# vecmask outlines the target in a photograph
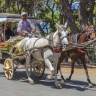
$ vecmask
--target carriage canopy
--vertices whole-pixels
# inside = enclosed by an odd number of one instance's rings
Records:
[[[17,14],[4,13],[0,13],[0,22],[19,22],[21,19],[21,15]],[[28,16],[27,19],[29,19],[32,23],[36,23],[40,21],[38,18],[33,18],[35,17]]]

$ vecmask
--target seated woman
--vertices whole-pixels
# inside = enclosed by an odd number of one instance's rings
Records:
[[[11,29],[11,23],[7,23],[5,33],[5,40],[7,40],[11,37],[9,36],[14,36],[14,34],[12,30]]]
[[[4,29],[4,24],[1,25],[0,35],[0,39],[1,43],[2,41],[4,38],[3,39],[4,35],[3,37]]]

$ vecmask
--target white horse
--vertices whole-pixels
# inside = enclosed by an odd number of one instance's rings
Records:
[[[55,74],[55,84],[57,88],[62,88],[60,82],[57,81],[57,67],[58,59],[60,56],[61,52],[56,53],[56,52],[53,51],[53,49],[54,47],[59,49],[62,45],[63,46],[68,45],[67,34],[68,33],[66,29],[65,31],[67,24],[66,22],[64,26],[62,26],[62,27],[58,25],[57,31],[54,33],[49,35],[45,38],[31,38],[25,43],[24,47],[24,51],[26,51],[26,70],[29,82],[33,84],[34,82],[31,78],[28,71],[28,64],[30,64],[30,55],[31,55],[36,59],[34,60],[33,58],[32,63],[33,64],[36,60],[40,61],[44,61],[45,63],[49,68],[51,72],[51,75],[47,77],[49,78],[49,79],[53,77],[53,74]],[[53,67],[52,65],[53,62]]]

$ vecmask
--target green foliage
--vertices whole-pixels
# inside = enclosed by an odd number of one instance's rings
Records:
[[[60,18],[59,20],[60,16],[60,11],[61,5],[60,4],[60,0],[52,0],[54,1],[49,0],[47,4],[47,0],[42,0],[41,5],[43,5],[43,6],[42,10],[40,7],[38,14],[38,17],[42,19],[44,22],[49,23],[50,27],[50,31],[54,31],[52,28],[54,27],[52,26],[53,24],[56,29],[55,25],[56,23],[60,23]],[[54,14],[53,18],[52,16],[52,12],[54,12],[53,16]],[[54,25],[53,23],[54,20]],[[54,6],[53,7],[53,5],[54,5]],[[49,9],[49,7],[50,7],[50,8]],[[54,11],[54,10],[55,10],[56,11]]]
[[[10,5],[6,4],[7,3],[6,0],[0,0],[0,12],[14,13],[19,14],[23,11],[27,11],[28,13],[29,9],[31,9],[30,13],[32,13],[31,15],[33,16],[34,15],[34,11],[33,9],[34,7],[37,11],[37,14],[38,18],[39,18],[45,22],[50,24],[48,25],[52,25],[53,24],[52,21],[54,19],[54,27],[56,23],[60,23],[60,18],[59,20],[60,16],[60,13],[62,8],[61,4],[61,0],[8,0],[8,1],[12,1],[8,4]],[[75,17],[75,22],[79,29],[80,29],[80,26],[78,16],[78,10],[76,11],[76,10],[71,12],[73,12],[74,19]],[[55,7],[54,17],[53,19],[52,16],[52,12],[54,9]],[[96,14],[96,3],[94,9],[93,13]],[[90,3],[87,8],[87,11],[91,10],[90,9]],[[96,19],[95,17],[93,21],[94,23],[95,25],[96,23]],[[30,6],[27,7],[26,4],[28,4],[28,2]],[[47,1],[48,1],[48,4],[50,8],[48,8],[47,3]],[[53,4],[55,4],[54,8],[52,9]],[[73,0],[73,2],[76,2],[77,0]],[[50,31],[52,28],[52,26],[50,26]],[[69,0],[70,3],[72,0]],[[70,28],[67,29],[70,31]],[[96,2],[96,0],[95,0],[95,4]],[[49,9],[51,8],[52,10]],[[79,1],[81,0],[78,0]],[[6,6],[7,5],[9,6]]]

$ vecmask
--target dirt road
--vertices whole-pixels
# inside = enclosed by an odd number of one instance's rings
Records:
[[[82,64],[78,65],[77,64],[75,65],[74,74],[82,75],[86,75],[84,70]],[[96,76],[96,66],[91,65],[87,64],[87,65],[89,76]],[[65,64],[61,65],[61,68],[63,72],[70,74],[71,70],[71,65],[69,64]]]

